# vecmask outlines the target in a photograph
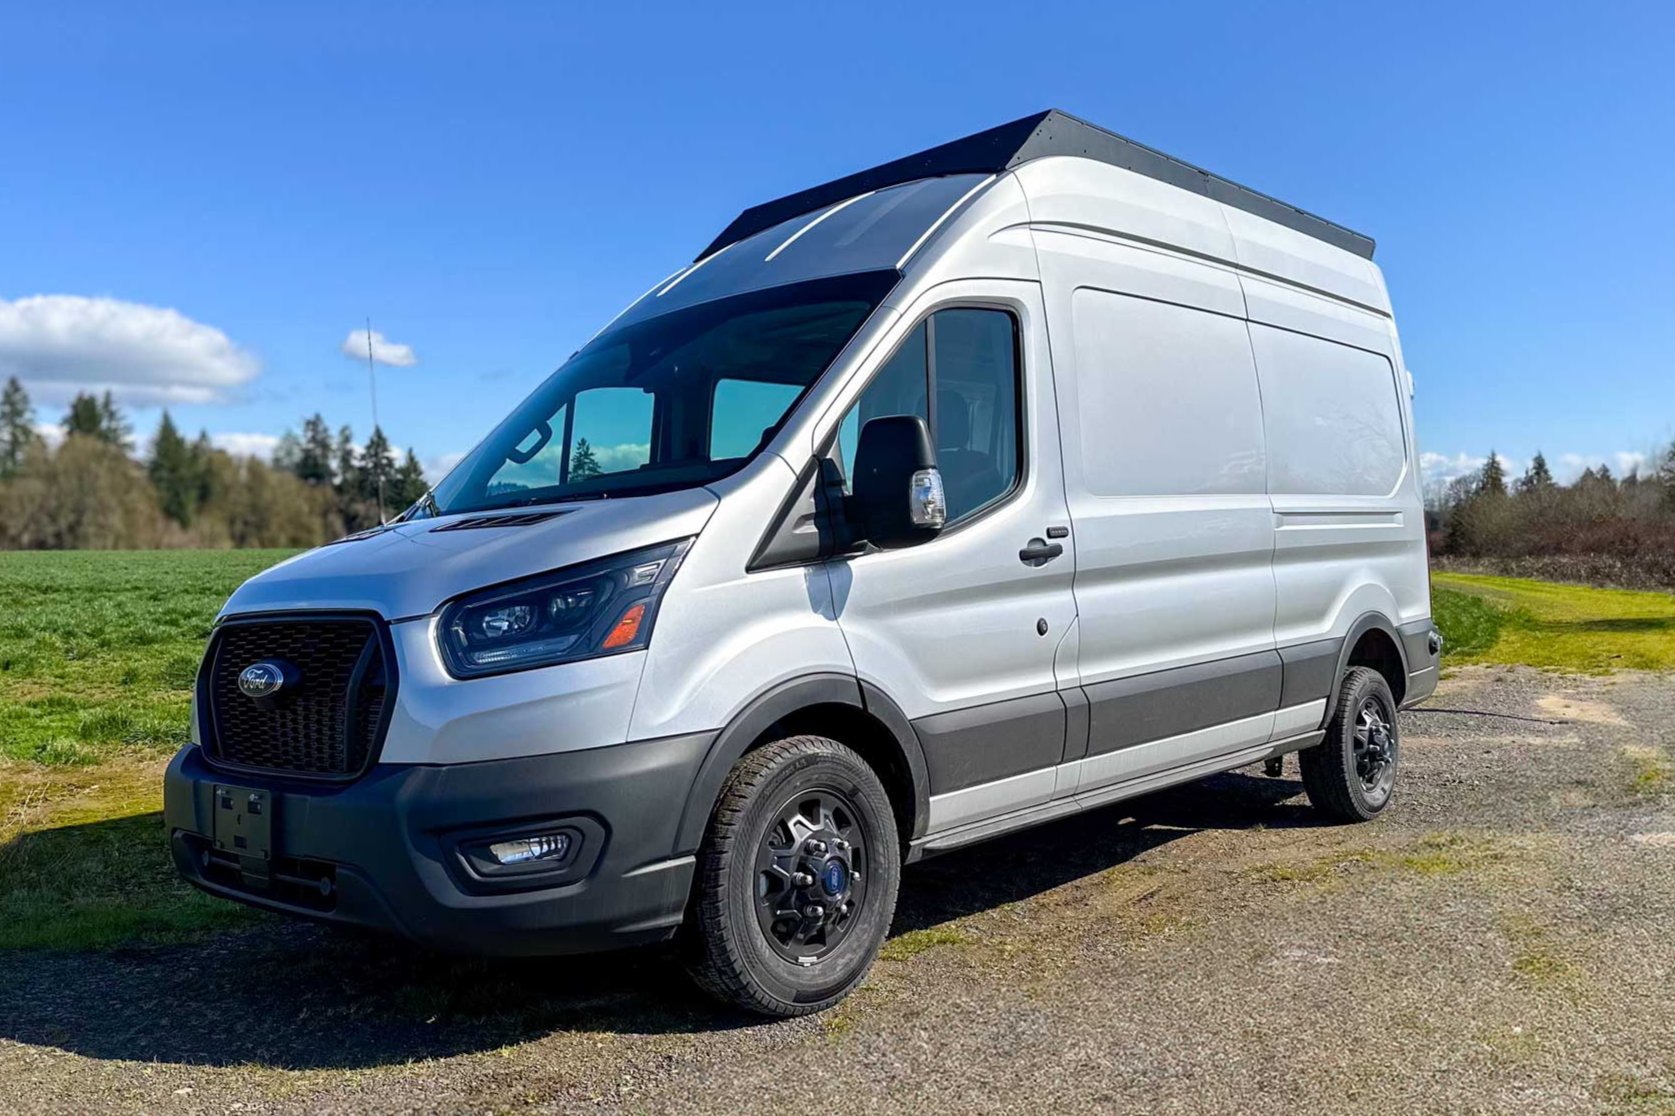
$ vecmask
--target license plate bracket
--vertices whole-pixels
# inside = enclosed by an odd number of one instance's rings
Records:
[[[250,883],[264,883],[271,878],[271,866],[274,853],[272,836],[273,830],[274,798],[270,790],[216,784],[213,788],[213,815],[212,836],[216,851],[238,858],[241,871]]]

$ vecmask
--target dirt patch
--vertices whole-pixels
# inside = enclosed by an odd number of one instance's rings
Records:
[[[1322,825],[1307,807],[1292,763],[1279,779],[1241,771],[932,859],[907,871],[893,937],[869,982],[832,1014],[772,1025],[720,1010],[687,990],[675,959],[662,953],[499,963],[440,958],[381,941],[268,920],[197,944],[72,953],[0,951],[0,1112],[746,1112],[817,1108],[848,1112],[1356,1113],[1669,1111],[1675,1094],[1675,998],[1661,993],[1675,967],[1675,843],[1666,791],[1625,792],[1625,778],[1670,755],[1675,683],[1652,675],[1605,683],[1524,671],[1471,671],[1404,718],[1403,774],[1392,810],[1368,826]],[[1562,711],[1551,699],[1611,709],[1621,722]]]
[[[1614,709],[1602,702],[1583,699],[1561,694],[1550,694],[1537,699],[1536,706],[1539,710],[1552,718],[1570,721],[1583,721],[1595,724],[1619,726],[1627,726],[1628,722]]]

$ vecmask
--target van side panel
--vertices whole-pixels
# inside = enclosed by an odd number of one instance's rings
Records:
[[[1373,612],[1399,627],[1429,616],[1423,516],[1406,395],[1406,378],[1389,343],[1389,318],[1307,292],[1248,276],[1240,278],[1249,296],[1251,341],[1262,387],[1270,492],[1275,521],[1276,641],[1281,648],[1343,638],[1358,619]]]
[[[1404,478],[1406,452],[1394,369],[1387,356],[1254,322],[1249,329],[1262,384],[1263,420],[1267,437],[1270,493],[1276,497],[1311,495],[1390,497]]]
[[[1237,280],[1231,270],[1098,236],[1039,229],[1036,235],[1049,311],[1069,504],[1077,559],[1078,668],[1090,706],[1089,758],[1167,738],[1181,741],[1181,761],[1203,759],[1201,748],[1231,750],[1268,739],[1281,690],[1281,664],[1274,652],[1273,515],[1267,496],[1260,399]],[[1147,713],[1189,710],[1196,695],[1212,691],[1238,697],[1216,720],[1241,724],[1240,732],[1199,735],[1203,722]],[[1148,764],[1083,764],[1088,776],[1104,782],[1150,769]]]

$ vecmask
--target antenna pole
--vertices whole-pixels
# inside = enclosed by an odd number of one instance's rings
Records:
[[[375,433],[379,430],[376,388],[375,361],[374,362],[370,317],[366,317],[366,335],[372,415]],[[383,476],[387,462],[378,462],[375,469],[376,492],[380,525],[386,522],[384,498],[384,481]]]

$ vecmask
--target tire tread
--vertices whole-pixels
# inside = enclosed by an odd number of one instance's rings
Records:
[[[1300,772],[1308,798],[1317,811],[1334,820],[1353,822],[1370,820],[1379,811],[1369,810],[1350,784],[1347,764],[1348,732],[1353,731],[1353,724],[1366,686],[1375,685],[1388,691],[1388,685],[1374,669],[1357,665],[1346,672],[1335,696],[1325,740],[1320,744],[1298,752]]]
[[[792,1004],[766,994],[747,977],[747,966],[739,950],[739,933],[756,932],[756,927],[738,928],[731,925],[726,900],[729,866],[735,862],[734,848],[747,839],[742,821],[763,785],[787,764],[839,758],[872,773],[860,756],[834,739],[813,735],[797,735],[778,740],[748,752],[730,774],[713,813],[699,859],[694,944],[688,960],[688,973],[701,990],[723,1001],[754,1012],[781,1017],[803,1016],[825,1009],[847,994],[852,984],[833,996],[804,1004]],[[893,914],[894,894],[889,895],[891,910],[883,912],[886,926]]]

